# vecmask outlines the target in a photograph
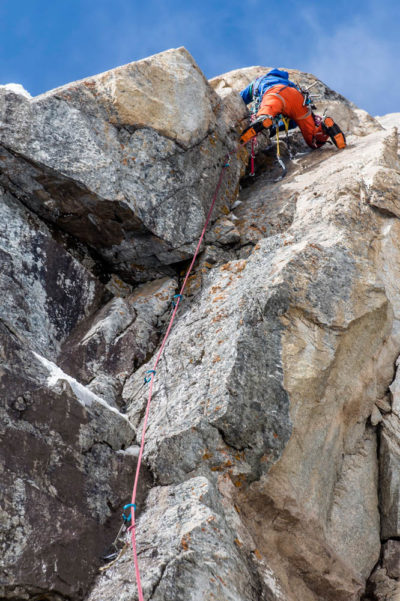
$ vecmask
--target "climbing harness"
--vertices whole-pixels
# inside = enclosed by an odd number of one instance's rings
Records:
[[[136,522],[135,518],[136,504],[135,504],[140,471],[142,462],[145,440],[150,407],[153,394],[153,387],[156,374],[156,369],[162,355],[179,307],[180,302],[183,300],[183,295],[202,243],[215,205],[225,172],[230,165],[229,159],[232,154],[236,153],[243,144],[240,144],[237,148],[226,155],[225,162],[222,167],[220,173],[208,213],[191,262],[188,268],[180,290],[180,293],[174,296],[173,305],[173,311],[166,331],[154,363],[153,369],[147,370],[144,380],[145,384],[149,384],[148,398],[143,423],[142,434],[133,488],[131,503],[124,506],[123,519],[123,525],[130,524],[127,528],[131,535],[131,539],[139,601],[144,601],[141,582],[138,560],[136,537]],[[127,509],[131,510],[128,515],[124,514]]]

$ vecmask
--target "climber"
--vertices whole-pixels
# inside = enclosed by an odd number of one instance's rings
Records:
[[[310,100],[302,93],[296,84],[289,80],[288,72],[277,69],[273,69],[265,75],[259,77],[249,84],[241,93],[242,98],[247,105],[254,100],[260,102],[256,120],[244,130],[240,138],[241,143],[247,143],[263,129],[273,127],[277,115],[282,115],[294,121],[299,127],[306,143],[312,148],[319,148],[330,138],[337,147],[341,149],[346,147],[345,135],[331,117],[320,117],[312,112]]]

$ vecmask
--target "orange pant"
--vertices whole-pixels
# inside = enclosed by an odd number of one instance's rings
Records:
[[[321,125],[316,125],[310,109],[303,105],[304,97],[296,88],[277,85],[267,90],[263,97],[258,111],[257,116],[266,115],[273,117],[279,114],[283,114],[296,122],[299,127],[306,142],[312,148],[317,148],[321,146],[328,140],[329,136],[323,133]]]

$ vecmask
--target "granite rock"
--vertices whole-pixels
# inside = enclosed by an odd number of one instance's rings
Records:
[[[0,187],[0,220],[3,225],[0,229],[0,282],[2,293],[2,301],[0,309],[0,319],[15,333],[21,336],[38,352],[49,358],[57,357],[62,343],[81,320],[99,308],[105,291],[101,283],[54,240],[49,229],[14,197]]]
[[[0,89],[0,182],[43,218],[95,248],[114,271],[133,281],[145,281],[171,273],[166,266],[190,257],[202,227],[226,153],[235,147],[237,114],[230,116],[224,109],[223,100],[214,92],[185,48],[178,48],[66,86],[30,99],[6,89]],[[225,178],[214,215],[236,195],[237,182],[247,153],[243,150],[240,156],[232,156],[230,176]]]
[[[400,269],[399,224],[393,211],[372,209],[380,181],[368,177],[377,165],[397,172],[391,151],[398,143],[391,132],[378,131],[356,139],[344,154],[329,148],[309,154],[296,164],[284,182],[274,183],[262,176],[246,192],[246,201],[234,211],[244,223],[252,217],[255,201],[260,212],[267,210],[270,197],[276,198],[276,224],[288,214],[281,207],[292,203],[285,232],[259,229],[247,259],[232,260],[194,275],[202,281],[187,306],[183,303],[179,319],[170,336],[166,353],[158,369],[145,454],[157,482],[169,486],[197,475],[222,474],[230,478],[235,488],[234,502],[241,508],[241,522],[284,591],[284,599],[358,599],[380,554],[377,464],[375,432],[367,429],[367,421],[376,401],[383,397],[393,377],[393,364],[400,350],[399,323],[400,309],[396,284]],[[126,382],[123,393],[127,403],[132,399],[129,415],[136,429],[140,430],[145,394],[138,393],[143,373],[151,365],[144,365]]]
[[[159,338],[159,330],[162,324],[162,316],[172,307],[171,303],[177,284],[175,279],[163,278],[139,286],[130,294],[125,297],[115,297],[93,315],[82,321],[69,338],[64,342],[60,359],[60,366],[67,372],[88,386],[90,390],[109,400],[112,405],[121,402],[122,388],[126,380],[154,351]]]
[[[340,152],[328,144],[318,151],[301,152],[291,161],[286,147],[287,176],[278,181],[273,149],[259,148],[256,176],[240,182],[248,152],[241,149],[226,172],[212,221],[157,370],[145,444],[136,531],[145,601],[216,599],[235,601],[349,601],[390,599],[397,587],[399,396],[394,366],[400,354],[400,221],[398,136],[310,75],[290,70],[291,76],[320,94],[318,109],[327,109],[349,135],[347,150]],[[223,75],[209,85],[188,53],[178,48],[30,99],[0,88],[0,179],[4,214],[10,215],[12,228],[1,236],[9,294],[1,329],[1,361],[6,443],[4,556],[7,562],[3,598],[58,601],[137,601],[129,541],[122,537],[118,559],[102,566],[99,558],[118,530],[122,505],[129,499],[148,393],[143,377],[152,366],[167,324],[171,297],[180,287],[187,259],[192,255],[227,150],[232,150],[248,113],[238,93],[262,68],[250,68]],[[74,244],[90,250],[112,279],[105,287],[95,275],[94,263],[72,251]],[[291,134],[292,151],[305,150],[297,133]],[[35,553],[28,557],[26,541],[34,539]],[[382,403],[391,389],[392,403]],[[68,234],[71,245],[59,243]]]

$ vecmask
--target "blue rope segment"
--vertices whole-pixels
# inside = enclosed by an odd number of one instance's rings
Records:
[[[144,373],[149,374],[150,374],[149,376],[145,376],[144,379],[144,383],[146,384],[150,382],[151,380],[152,374],[156,375],[156,371],[154,370],[148,370]]]
[[[123,507],[123,512],[122,514],[123,520],[125,523],[129,523],[130,522],[132,517],[131,512],[128,516],[125,514],[125,510],[130,508],[131,506],[133,509],[133,511],[136,511],[136,504],[128,504]]]
[[[181,294],[177,294],[175,295],[174,296],[172,302],[173,307],[175,308],[177,304],[178,301],[173,300],[175,299],[179,299],[179,301],[181,301],[183,297],[183,295]]]

